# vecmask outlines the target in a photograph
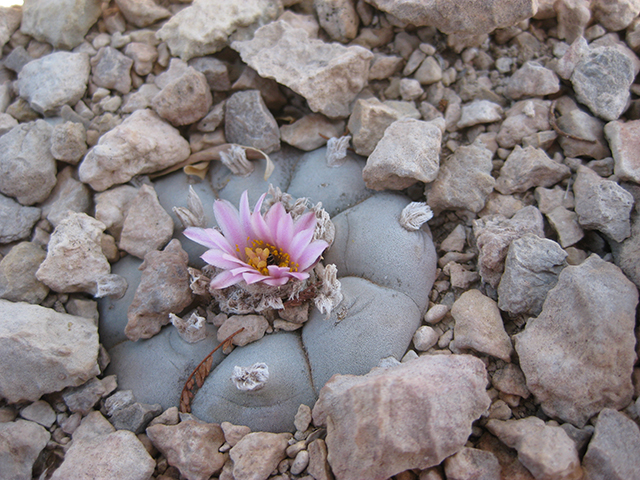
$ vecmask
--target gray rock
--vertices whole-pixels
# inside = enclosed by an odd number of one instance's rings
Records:
[[[63,105],[75,105],[84,95],[87,87],[90,69],[89,58],[86,53],[74,53],[61,51],[52,53],[29,63],[22,68],[18,76],[18,87],[20,96],[28,102],[31,108],[42,114],[56,113]]]
[[[281,332],[277,334],[265,336],[260,340],[233,351],[211,373],[195,396],[191,404],[193,414],[198,418],[211,423],[226,421],[239,425],[246,425],[255,431],[260,430],[275,432],[292,431],[294,418],[300,404],[312,405],[317,400],[306,357],[298,334]],[[264,386],[258,390],[250,391],[238,390],[230,379],[235,366],[248,367],[258,362],[266,363],[269,370],[269,377]]]
[[[250,90],[234,93],[225,103],[225,138],[229,142],[260,149],[267,154],[280,149],[280,132],[276,120],[266,106],[258,90]]]
[[[598,230],[619,243],[630,236],[630,213],[634,203],[633,196],[613,181],[604,179],[590,169],[580,166],[578,171],[573,188],[576,200],[575,210],[578,216],[578,221],[583,228]]]
[[[78,386],[98,374],[99,370],[96,360],[98,352],[98,336],[97,327],[92,320],[60,313],[50,309],[25,303],[13,303],[6,300],[0,300],[0,347],[4,353],[3,360],[4,367],[0,375],[0,395],[12,403],[24,400],[33,401],[37,400],[44,394],[59,391],[68,386]]]
[[[48,197],[56,182],[56,163],[49,150],[51,132],[51,128],[47,122],[40,120],[34,122],[24,123],[17,126],[0,138],[0,192],[8,196],[15,197],[22,205],[31,205],[43,201]]]
[[[96,404],[107,392],[102,380],[94,378],[78,387],[66,389],[62,396],[65,403],[71,412],[77,412],[85,416],[90,412]]]
[[[368,159],[362,173],[367,187],[376,190],[402,190],[420,181],[426,183],[435,180],[439,167],[439,158],[442,135],[440,128],[432,122],[426,122],[409,118],[405,118],[396,121],[389,126]]]
[[[124,220],[131,206],[132,201],[137,195],[138,189],[130,185],[121,185],[94,196],[95,208],[95,218],[105,224],[107,231],[118,241],[124,224]]]
[[[169,464],[177,468],[183,476],[190,480],[207,480],[214,474],[221,470],[225,462],[225,455],[218,450],[226,440],[220,425],[200,422],[193,420],[188,420],[175,425],[163,425],[159,424],[148,427],[146,431],[147,435],[153,444],[164,456]]]
[[[331,118],[348,116],[350,103],[367,83],[369,64],[373,56],[369,51],[358,46],[347,47],[337,44],[327,44],[319,40],[310,38],[305,30],[293,27],[283,21],[277,21],[260,28],[255,34],[253,40],[232,42],[232,47],[240,53],[242,59],[263,77],[274,78],[277,82],[290,88],[307,100],[312,111],[322,113]]]
[[[518,99],[524,97],[532,97],[543,96],[556,93],[560,90],[559,80],[555,73],[536,62],[528,61],[510,77],[506,87],[506,96],[513,99]]]
[[[313,410],[314,425],[327,427],[328,460],[335,475],[344,480],[367,478],[374,480],[383,480],[408,469],[424,469],[438,464],[447,457],[461,450],[471,432],[471,423],[488,409],[490,401],[485,391],[486,371],[481,361],[471,356],[422,356],[407,363],[388,368],[377,368],[364,376],[336,375],[321,389],[320,398]],[[422,435],[408,437],[404,432],[411,431],[415,425],[423,425]],[[449,391],[448,395],[441,394],[443,388]],[[399,411],[403,412],[401,417],[393,414]]]
[[[499,480],[501,477],[501,466],[496,457],[493,453],[483,450],[465,447],[464,448],[444,461],[444,469],[447,479],[460,480],[476,478],[486,480]]]
[[[204,75],[211,91],[228,91],[231,87],[228,71],[226,64],[213,56],[192,58],[187,64]]]
[[[265,479],[269,477],[271,472],[277,469],[280,462],[286,458],[286,450],[288,446],[288,442],[291,438],[291,434],[287,433],[282,433],[254,432],[246,435],[233,447],[229,453],[230,457],[233,462],[233,478],[243,478],[255,480]]]
[[[403,64],[403,60],[402,57],[391,55],[386,55],[376,52],[370,66],[369,75],[369,80],[383,80],[388,78],[401,69]],[[421,53],[424,55],[421,51],[417,50],[416,51]]]
[[[9,243],[29,237],[32,229],[36,222],[40,219],[41,213],[41,209],[34,207],[29,207],[23,206],[12,199],[0,194],[0,243]]]
[[[76,123],[69,121],[54,126],[51,136],[51,154],[56,159],[75,165],[81,160],[87,151],[86,138],[86,132],[84,126],[80,123]]]
[[[636,453],[640,447],[640,431],[637,424],[622,413],[610,408],[604,408],[598,416],[594,435],[591,440],[583,461],[584,470],[589,479],[598,480],[620,480],[634,478],[640,470],[640,461]]]
[[[631,236],[619,244],[616,242],[612,243],[612,251],[615,262],[623,271],[627,276],[631,280],[638,286],[640,286],[640,252],[640,214],[637,208],[632,212],[631,221]]]
[[[344,131],[345,125],[345,121],[333,121],[320,114],[313,113],[304,116],[290,125],[287,124],[280,126],[280,136],[283,141],[299,149],[306,151],[314,150],[325,145],[328,138],[340,137]]]
[[[495,179],[491,176],[492,164],[491,160],[493,155],[492,151],[481,145],[471,145],[458,148],[455,153],[442,161],[436,180],[425,187],[425,194],[427,198],[427,202],[436,214],[449,209],[466,209],[473,212],[478,212],[483,209],[488,195],[492,192],[495,184]]]
[[[91,78],[93,83],[100,87],[118,91],[123,94],[128,93],[131,89],[131,68],[133,64],[133,60],[111,46],[107,46],[100,49],[97,54],[91,58],[92,73]]]
[[[542,215],[537,208],[530,206],[520,209],[510,220],[501,215],[489,215],[473,221],[473,230],[479,252],[478,263],[479,272],[484,282],[488,283],[495,288],[497,288],[501,278],[509,246],[514,241],[530,232],[544,239],[544,223]]]
[[[50,439],[50,434],[45,428],[33,422],[19,419],[13,422],[0,423],[0,462],[2,465],[2,477],[9,479],[27,479],[32,478],[32,470],[37,458],[47,444]]]
[[[160,91],[158,87],[154,84],[148,84],[144,83],[138,90],[128,94],[123,97],[123,104],[120,110],[124,113],[131,113],[137,110],[140,110],[151,107],[151,103],[153,99]]]
[[[512,363],[506,363],[504,367],[496,371],[492,374],[491,383],[500,392],[510,395],[515,395],[524,398],[528,398],[530,393],[526,386],[526,381],[523,373],[517,365]]]
[[[548,187],[553,185],[570,176],[571,172],[570,168],[553,160],[541,149],[530,147],[523,149],[517,145],[507,159],[500,171],[500,175],[494,187],[503,194],[510,194],[518,192],[524,192],[530,188],[539,186]]]
[[[21,32],[31,36],[40,41],[49,43],[57,49],[70,50],[82,43],[87,32],[102,14],[101,4],[99,0],[80,0],[80,2],[61,2],[54,0],[31,0],[23,7]]]
[[[608,121],[617,120],[626,108],[629,97],[629,88],[635,78],[633,64],[628,57],[613,47],[597,47],[586,54],[576,66],[571,77],[571,82],[576,93],[576,99],[585,105],[597,116]]]
[[[631,375],[635,358],[633,330],[635,326],[635,310],[638,300],[637,289],[616,266],[608,263],[593,254],[580,265],[566,267],[561,273],[557,284],[549,293],[539,317],[529,320],[525,330],[516,336],[516,348],[529,390],[535,395],[547,415],[567,421],[580,428],[595,414],[606,408],[622,408],[630,402],[633,391]]]
[[[557,121],[558,127],[563,131],[572,135],[589,141],[578,140],[562,135],[558,136],[558,141],[566,157],[590,157],[596,159],[601,159],[611,155],[609,148],[605,140],[603,131],[604,123],[598,119],[578,109],[576,109],[562,115]]]
[[[20,416],[26,420],[32,421],[41,425],[46,428],[50,428],[56,420],[56,414],[52,407],[46,402],[42,400],[34,402],[23,408],[20,412]]]
[[[549,109],[551,102],[545,100],[535,99],[530,99],[517,102],[505,113],[505,119],[502,124],[496,138],[497,143],[504,148],[512,148],[521,142],[523,138],[530,136],[540,131],[546,131],[550,129],[549,118]]]
[[[461,129],[480,124],[491,123],[499,121],[502,119],[504,113],[502,108],[499,104],[486,100],[475,100],[470,103],[463,106],[462,109],[461,117],[456,126]]]
[[[550,212],[546,214],[546,216],[550,224],[556,232],[558,236],[558,241],[563,248],[569,247],[575,244],[584,237],[584,232],[578,221],[578,217],[575,212],[559,205]]]
[[[80,165],[78,172],[81,182],[89,184],[95,191],[102,191],[116,184],[126,183],[136,175],[156,172],[185,160],[191,154],[188,143],[177,130],[160,118],[152,111],[145,109],[136,111],[119,125],[102,136],[97,145],[89,151]]]
[[[549,291],[556,285],[559,273],[566,265],[567,254],[555,241],[544,239],[532,234],[528,234],[511,242],[506,259],[504,272],[498,287],[498,307],[502,310],[515,314],[524,313],[535,316],[541,312],[543,303]]]
[[[163,410],[160,404],[143,404],[135,401],[134,403],[113,409],[110,413],[110,421],[117,430],[127,430],[137,434],[142,433],[151,420],[159,415]]]
[[[640,137],[640,120],[624,122],[615,121],[605,125],[604,131],[610,146],[615,163],[615,174],[621,180],[625,180],[640,183],[640,144],[638,140]]]
[[[72,166],[68,166],[61,171],[57,177],[57,182],[49,197],[42,204],[42,214],[51,224],[54,228],[70,214],[70,212],[85,213],[88,211],[91,204],[90,192],[88,187],[74,178],[75,170]]]
[[[438,82],[442,79],[443,74],[441,66],[435,58],[428,55],[420,65],[414,75],[415,80],[424,85],[429,85]]]
[[[46,254],[37,244],[28,242],[23,242],[14,246],[0,262],[0,298],[15,302],[27,302],[33,304],[40,304],[46,297],[50,289],[37,279],[35,274],[40,265],[44,261]]]
[[[117,0],[116,3],[121,13],[128,22],[140,28],[151,25],[160,20],[171,16],[171,11],[158,5],[152,0]]]
[[[360,155],[367,156],[371,154],[382,137],[387,127],[404,116],[399,111],[388,104],[380,102],[377,98],[372,97],[365,99],[358,99],[355,103],[348,122],[347,128],[352,136],[352,142],[355,152]]]
[[[194,123],[203,118],[207,113],[212,104],[212,96],[205,75],[189,66],[183,74],[166,85],[152,100],[152,107],[161,117],[169,121],[175,126],[179,126]]]
[[[154,64],[158,57],[158,50],[152,45],[139,42],[132,42],[126,45],[124,52],[124,54],[133,60],[133,69],[136,74],[140,76],[145,76],[151,73]]]
[[[451,308],[451,314],[455,320],[454,339],[450,347],[451,351],[466,350],[470,349],[496,357],[508,362],[513,350],[510,339],[505,330],[498,306],[495,301],[484,295],[478,290],[472,289],[463,293]]]
[[[161,41],[166,42],[173,56],[177,56],[186,61],[192,58],[215,53],[227,46],[231,40],[248,38],[255,29],[276,19],[282,12],[282,2],[271,0],[254,0],[246,4],[240,9],[225,0],[206,1],[202,0],[196,0],[189,7],[185,8],[176,14],[157,32],[157,36]]]
[[[351,0],[314,0],[313,5],[316,14],[320,25],[329,35],[331,39],[339,42],[346,43],[355,38],[358,33],[358,28],[360,21],[355,5]]]
[[[26,50],[24,47],[19,45],[11,51],[11,52],[6,58],[4,62],[4,66],[10,70],[19,73],[24,66],[25,65],[34,59]]]
[[[3,47],[9,41],[11,36],[20,26],[22,18],[22,9],[16,5],[8,8],[4,7],[0,10],[0,47]]]

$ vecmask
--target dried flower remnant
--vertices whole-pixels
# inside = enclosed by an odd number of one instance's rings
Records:
[[[173,207],[173,211],[179,219],[185,228],[192,227],[204,227],[205,223],[204,208],[201,200],[191,185],[189,189],[187,200],[187,207]]]
[[[259,211],[266,195],[262,195],[251,212],[249,207],[248,196],[246,190],[241,197],[239,211],[227,200],[217,200],[214,205],[214,214],[221,231],[211,228],[205,229],[193,227],[187,228],[184,233],[186,237],[209,248],[201,257],[205,262],[222,270],[218,275],[211,280],[210,289],[222,289],[244,282],[248,285],[260,283],[274,287],[285,285],[290,280],[304,281],[309,277],[309,273],[319,260],[322,253],[329,245],[325,240],[313,240],[317,222],[315,212],[310,211],[294,219],[281,202],[274,203],[264,215]]]
[[[255,167],[247,158],[245,150],[243,147],[234,144],[226,151],[221,151],[220,154],[221,161],[233,174],[241,176],[247,176],[252,173]]]
[[[400,217],[400,223],[402,227],[409,231],[416,231],[420,229],[422,225],[433,217],[433,213],[430,207],[425,202],[410,202],[403,210]]]
[[[204,317],[200,316],[194,311],[189,317],[182,318],[172,313],[169,314],[170,322],[176,327],[181,338],[188,343],[196,343],[206,338],[206,328],[205,324],[206,322]]]
[[[330,138],[327,143],[326,159],[328,166],[335,168],[344,164],[347,158],[347,149],[352,138],[349,134],[338,138],[334,137]]]
[[[235,366],[231,378],[237,388],[243,391],[255,391],[261,389],[267,381],[269,377],[269,373],[268,366],[264,363],[256,363],[249,367],[245,367]]]

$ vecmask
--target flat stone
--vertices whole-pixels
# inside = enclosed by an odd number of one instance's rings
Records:
[[[573,188],[576,200],[575,210],[580,224],[583,228],[598,230],[619,243],[630,236],[630,213],[634,203],[633,196],[613,181],[604,179],[587,167],[580,166],[578,171]]]
[[[0,300],[0,315],[3,319],[0,323],[0,344],[4,354],[3,361],[5,366],[0,374],[0,395],[12,403],[23,401],[35,401],[45,394],[59,391],[68,386],[78,386],[100,373],[96,360],[98,352],[98,336],[97,327],[93,320],[60,313],[51,309],[25,303],[13,303],[6,300]]]
[[[621,480],[634,477],[640,469],[640,462],[636,453],[640,447],[640,431],[637,424],[622,413],[610,408],[604,408],[598,416],[595,431],[583,460],[583,466],[588,478],[595,480]]]
[[[580,157],[584,156],[596,159],[601,159],[610,156],[611,153],[604,137],[604,123],[598,119],[578,109],[576,109],[562,115],[557,121],[557,125],[562,131],[577,137],[582,138],[589,141],[579,140],[562,135],[558,136],[558,141],[566,157]]]
[[[183,74],[166,85],[152,100],[152,107],[161,117],[169,121],[175,126],[187,125],[196,122],[205,116],[212,104],[212,96],[205,75],[199,72],[192,67],[188,67]]]
[[[615,174],[621,180],[625,180],[640,183],[640,120],[636,120],[625,122],[616,121],[608,123],[604,128],[604,131],[612,152],[615,163]]]
[[[455,153],[442,161],[436,179],[425,187],[425,194],[429,205],[436,214],[448,209],[464,209],[474,212],[478,212],[483,209],[488,196],[493,190],[496,180],[491,176],[493,152],[483,146],[471,145],[458,148]]]
[[[521,143],[523,138],[530,136],[540,131],[546,131],[550,129],[549,120],[549,108],[552,102],[538,99],[531,99],[517,102],[509,109],[505,112],[505,119],[502,124],[496,138],[497,143],[504,148],[511,148]]]
[[[137,434],[143,433],[146,427],[153,418],[158,416],[162,412],[162,408],[160,404],[146,404],[138,402],[134,402],[130,404],[119,406],[111,410],[109,420],[117,430],[127,430]]]
[[[140,28],[148,26],[153,24],[160,20],[171,16],[171,11],[158,5],[152,0],[117,0],[116,3],[121,13],[128,22]]]
[[[289,446],[288,442],[291,437],[291,433],[283,433],[256,432],[245,435],[229,452],[230,457],[233,462],[233,475],[236,479],[259,480],[266,480],[273,471],[277,469],[278,465],[286,456],[285,450]]]
[[[578,217],[575,212],[562,206],[558,206],[548,213],[546,215],[549,222],[558,235],[558,240],[561,246],[564,248],[574,245],[584,237],[584,232],[578,221]]]
[[[566,265],[565,261],[567,254],[555,241],[544,239],[532,234],[527,234],[522,237],[513,241],[509,247],[505,265],[505,269],[498,287],[498,307],[502,310],[515,314],[524,313],[535,316],[541,312],[543,303],[549,290],[556,285],[559,273]]]
[[[49,292],[49,288],[37,279],[35,274],[40,265],[44,261],[46,254],[37,244],[29,242],[21,242],[13,247],[9,252],[0,262],[0,297],[14,302],[25,302],[33,304],[38,304],[44,300]]]
[[[0,194],[0,243],[9,243],[28,238],[30,235],[33,227],[40,218],[41,214],[41,209],[34,207],[27,207],[22,205],[10,198]]]
[[[258,340],[263,337],[265,333],[270,327],[269,323],[263,315],[235,315],[229,317],[218,329],[217,337],[219,342],[223,342],[226,338],[243,327],[244,330],[234,337],[232,341],[234,345],[243,346]]]
[[[45,428],[33,422],[19,419],[19,420],[0,423],[0,461],[3,467],[2,473],[5,478],[25,479],[32,478],[32,469],[39,455],[45,447],[50,439],[50,434]]]
[[[402,190],[420,181],[428,183],[436,179],[439,167],[439,157],[442,134],[441,129],[432,122],[426,122],[409,118],[404,118],[392,123],[385,131],[383,136],[368,159],[362,174],[367,187],[376,190]]]
[[[84,184],[78,181],[74,176],[77,173],[73,167],[69,166],[60,171],[57,177],[57,182],[49,197],[41,204],[42,210],[42,214],[51,224],[54,228],[72,212],[80,213],[84,213],[88,212],[91,205],[91,201],[89,188]]]
[[[57,49],[70,50],[82,43],[86,34],[94,23],[98,20],[102,13],[100,0],[80,0],[80,2],[61,2],[54,0],[35,0],[27,3],[22,10],[22,19],[21,32],[31,36],[40,41],[49,43]]]
[[[369,156],[374,150],[389,125],[403,117],[400,112],[389,105],[381,102],[375,97],[364,99],[359,99],[355,102],[352,113],[349,118],[347,128],[352,136],[352,142],[355,152],[364,156]]]
[[[571,172],[570,168],[551,159],[544,150],[531,147],[522,148],[517,145],[507,159],[500,171],[500,175],[496,182],[495,187],[501,194],[510,194],[518,192],[524,192],[533,187],[541,186],[548,187],[553,185],[570,176]]]
[[[304,116],[293,123],[289,125],[284,125],[280,126],[280,134],[281,140],[299,149],[306,151],[314,150],[326,144],[328,138],[340,137],[344,131],[345,125],[345,121],[333,121],[320,114],[313,113]]]
[[[22,18],[22,8],[20,8],[16,5],[9,7],[3,7],[0,11],[0,47],[3,47],[9,41],[12,34],[20,27]]]
[[[52,407],[46,402],[42,400],[38,400],[23,408],[20,412],[20,416],[26,420],[32,421],[41,425],[47,428],[51,427],[56,420],[56,414]]]
[[[275,20],[282,12],[282,3],[269,0],[252,0],[239,9],[234,5],[225,0],[197,0],[176,14],[158,30],[157,37],[162,41],[167,43],[172,55],[187,61],[192,58],[216,53],[228,45],[230,41],[238,39],[243,40],[248,37],[259,27]]]
[[[37,120],[33,122],[23,123],[12,129],[0,138],[0,190],[3,194],[14,198],[23,205],[32,205],[43,201],[48,197],[56,182],[56,163],[49,150],[51,132],[51,128],[48,123],[42,120]]]
[[[457,128],[465,128],[476,125],[496,122],[501,120],[504,112],[501,106],[488,100],[474,100],[473,102],[463,105],[462,110],[461,117],[457,124]]]
[[[465,355],[423,356],[407,363],[387,368],[377,368],[364,376],[336,375],[321,389],[320,398],[313,410],[314,425],[327,427],[328,460],[335,475],[344,480],[367,478],[374,480],[383,480],[408,469],[424,469],[438,464],[447,457],[462,449],[471,432],[471,423],[488,409],[490,402],[485,390],[486,382],[486,369],[479,359]],[[414,430],[414,425],[424,425],[423,434],[409,438],[405,432]],[[444,387],[449,395],[440,395]],[[402,417],[392,414],[402,410]]]
[[[490,452],[473,448],[464,447],[464,448],[444,461],[444,470],[447,478],[456,479],[463,479],[480,478],[488,480],[496,480],[500,479],[501,467],[495,455]]]
[[[556,93],[560,90],[559,80],[554,72],[533,61],[527,62],[510,77],[506,87],[506,96],[513,99],[518,99],[524,97],[540,97]]]
[[[131,68],[133,64],[133,60],[111,46],[107,46],[100,49],[97,54],[91,59],[92,73],[91,79],[97,86],[109,89],[113,89],[123,94],[128,93],[131,89]]]
[[[484,295],[479,290],[471,289],[462,294],[451,307],[451,314],[455,320],[454,335],[454,340],[450,347],[453,351],[470,349],[496,357],[509,362],[513,348],[509,337],[504,329],[501,316],[496,302]]]
[[[276,120],[266,106],[258,90],[248,90],[235,93],[225,103],[225,138],[229,142],[260,149],[267,154],[280,149],[280,132]]]
[[[264,26],[257,30],[252,40],[232,42],[232,47],[240,53],[242,59],[263,77],[275,79],[279,83],[290,88],[307,100],[312,111],[322,113],[331,118],[348,116],[350,103],[368,82],[369,64],[373,54],[359,46],[345,47],[338,44],[327,44],[320,40],[310,38],[305,30],[293,27],[283,21],[277,21]]]
[[[102,191],[114,185],[128,182],[136,175],[156,172],[185,160],[190,154],[189,144],[178,131],[149,109],[135,111],[119,125],[103,135],[96,146],[89,151],[80,165],[78,172],[81,182],[89,184],[95,191]]]
[[[580,428],[595,414],[606,408],[622,408],[630,402],[633,391],[631,376],[635,359],[633,330],[635,326],[635,310],[638,300],[638,290],[615,265],[606,262],[593,254],[579,266],[567,266],[560,274],[557,285],[548,293],[541,315],[529,320],[524,331],[515,336],[520,365],[527,380],[527,386],[541,404],[543,410],[547,415],[567,421]],[[611,319],[603,324],[603,318]]]
[[[369,74],[369,80],[383,80],[388,78],[401,69],[403,64],[403,61],[402,57],[391,55],[386,55],[376,52],[371,63]]]

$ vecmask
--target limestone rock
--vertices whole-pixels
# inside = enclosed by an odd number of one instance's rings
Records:
[[[603,129],[604,125],[602,121],[578,109],[576,109],[564,114],[557,121],[558,127],[563,131],[580,138],[583,138],[590,141],[577,140],[569,137],[559,135],[558,141],[566,157],[579,157],[584,156],[596,159],[601,159],[611,155],[607,142],[605,141]]]
[[[51,131],[50,125],[41,119],[34,122],[23,123],[12,129],[0,138],[0,190],[4,195],[15,197],[22,205],[31,205],[43,201],[48,197],[56,182],[56,163],[49,150]]]
[[[21,32],[31,36],[40,41],[49,43],[57,49],[70,50],[82,43],[87,32],[102,14],[100,0],[61,1],[55,0],[30,0],[23,7]]]
[[[436,214],[449,209],[466,209],[478,213],[484,207],[488,195],[493,191],[495,180],[491,175],[492,165],[491,159],[493,155],[491,151],[483,146],[471,145],[458,148],[454,154],[442,161],[437,177],[433,182],[425,187],[425,194],[429,205]]]
[[[64,402],[71,412],[77,412],[84,416],[88,415],[92,410],[95,405],[102,397],[107,395],[106,381],[93,378],[79,387],[71,388],[67,388],[62,395]]]
[[[96,362],[98,351],[98,336],[97,327],[93,320],[60,313],[50,309],[25,303],[13,303],[6,300],[0,300],[0,347],[3,352],[3,368],[0,374],[0,395],[12,403],[25,400],[35,401],[45,394],[59,391],[68,386],[77,386],[99,374],[99,368]]]
[[[549,120],[549,109],[551,102],[545,100],[535,99],[517,101],[505,114],[505,119],[502,124],[496,138],[497,143],[504,148],[512,148],[521,142],[523,138],[530,136],[539,131],[545,131],[550,129]]]
[[[314,425],[327,427],[328,460],[335,475],[344,480],[367,478],[374,480],[383,480],[408,469],[423,469],[439,464],[444,458],[461,450],[471,432],[471,423],[487,410],[490,402],[485,390],[486,382],[486,369],[479,359],[465,355],[422,356],[407,363],[388,368],[377,368],[364,376],[336,375],[321,389],[320,398],[313,410]],[[417,432],[414,425],[421,425],[425,427]],[[393,415],[399,411],[403,412],[402,416]],[[441,395],[444,388],[448,395]]]
[[[40,218],[41,214],[41,209],[34,207],[27,207],[22,205],[10,198],[0,194],[0,243],[9,243],[27,238],[31,233],[33,227]]]
[[[2,477],[9,479],[27,479],[32,478],[32,472],[33,466],[40,453],[46,446],[50,438],[50,434],[45,428],[33,422],[20,419],[13,422],[0,423],[0,462],[2,465]]]
[[[153,250],[146,254],[144,262],[139,266],[143,273],[134,298],[127,312],[128,321],[125,331],[126,336],[134,341],[144,338],[149,338],[158,333],[162,326],[170,322],[169,313],[179,313],[190,304],[193,298],[189,283],[189,274],[187,270],[188,256],[181,246],[178,240],[174,239],[161,251]],[[162,284],[162,288],[157,287]]]
[[[174,224],[172,219],[159,203],[157,195],[153,187],[145,184],[138,191],[136,197],[132,200],[123,223],[119,245],[121,249],[139,258],[144,258],[147,253],[163,248],[169,241],[173,234]]]
[[[11,7],[3,7],[0,11],[0,47],[3,47],[9,41],[11,36],[20,26],[22,18],[22,9],[16,5]]]
[[[349,0],[314,0],[313,4],[320,26],[328,33],[332,40],[344,43],[354,39],[358,33],[358,28],[360,20],[353,1]]]
[[[226,439],[219,425],[199,422],[194,420],[188,420],[172,426],[159,424],[148,427],[146,431],[147,435],[153,444],[165,457],[170,465],[178,468],[181,474],[189,480],[207,480],[221,469],[225,461],[225,456],[218,451]]]
[[[344,131],[345,121],[333,121],[320,114],[312,113],[303,117],[289,125],[284,125],[280,126],[280,134],[281,140],[299,149],[306,151],[314,150],[326,144],[328,138],[340,137]]]
[[[505,269],[498,287],[498,306],[501,310],[516,314],[524,313],[536,316],[541,312],[543,303],[549,290],[556,285],[559,273],[566,265],[565,261],[567,254],[557,243],[548,239],[544,239],[532,234],[527,234],[522,237],[513,241],[509,247],[505,265]]]
[[[158,5],[152,0],[116,0],[116,4],[124,17],[128,22],[138,27],[145,27],[151,25],[157,21],[171,16],[171,12],[165,8]]]
[[[51,224],[54,228],[72,212],[80,213],[84,213],[88,212],[91,202],[89,188],[84,184],[74,178],[75,170],[73,167],[69,166],[60,171],[57,177],[57,182],[49,197],[42,204],[42,214]]]
[[[56,160],[60,160],[70,164],[75,165],[82,159],[87,151],[86,136],[86,132],[84,126],[80,123],[76,123],[68,121],[57,125],[53,128],[51,136],[51,154]]]
[[[125,94],[131,90],[131,68],[133,64],[133,60],[111,46],[107,46],[100,49],[97,54],[91,58],[92,74],[91,78],[94,84],[98,86]]]
[[[401,190],[410,186],[419,181],[426,183],[433,181],[437,176],[439,165],[439,157],[442,134],[441,130],[432,122],[426,122],[409,118],[405,118],[392,123],[385,131],[383,136],[369,157],[363,172],[363,177],[367,187],[376,190]]]
[[[59,51],[30,62],[22,68],[18,76],[18,87],[20,96],[27,101],[32,109],[43,114],[50,114],[55,112],[65,105],[75,105],[84,95],[87,87],[90,69],[89,58],[86,53],[75,53]]]
[[[236,5],[225,0],[195,0],[191,5],[177,13],[157,32],[157,36],[161,41],[166,42],[173,56],[177,56],[186,61],[194,57],[215,53],[227,46],[230,40],[246,38],[257,28],[276,19],[282,12],[281,2],[277,0],[251,0],[244,3],[242,9],[238,9]]]
[[[513,350],[510,339],[505,330],[497,303],[477,290],[472,289],[463,293],[451,308],[451,315],[455,318],[454,340],[450,347],[453,351],[471,349],[481,353],[485,353],[509,362]]]
[[[95,191],[103,191],[113,185],[127,182],[136,175],[156,172],[185,160],[190,154],[188,142],[170,125],[161,119],[151,110],[144,109],[136,111],[119,125],[102,136],[95,147],[89,151],[80,165],[78,173],[81,181],[89,184]]]
[[[288,446],[288,441],[292,435],[288,433],[282,433],[254,432],[246,435],[231,449],[229,453],[233,463],[233,475],[236,479],[259,480],[266,480],[273,471],[277,469],[278,465],[286,456],[285,452]]]
[[[203,118],[207,113],[212,104],[212,96],[205,75],[192,67],[188,67],[183,74],[166,85],[152,100],[152,106],[159,116],[169,121],[175,126],[180,126],[194,123]]]
[[[138,193],[138,189],[130,185],[121,185],[95,195],[94,199],[95,203],[95,218],[99,221],[105,224],[107,231],[117,240],[119,240],[126,216],[134,199]]]
[[[235,336],[232,341],[234,345],[243,346],[247,344],[258,340],[263,337],[266,331],[270,327],[269,323],[263,315],[235,315],[229,317],[218,329],[217,337],[219,342],[223,342],[226,338],[241,328],[245,328],[242,332]]]
[[[44,261],[46,254],[37,244],[29,242],[21,242],[13,247],[9,252],[0,262],[0,297],[15,302],[25,302],[33,304],[38,304],[44,300],[49,292],[49,288],[37,279],[35,274],[40,265]]]
[[[507,159],[500,171],[500,175],[496,182],[495,188],[502,194],[510,194],[518,192],[523,192],[535,186],[550,187],[571,175],[570,168],[551,159],[544,150],[532,147],[521,148],[517,145]]]
[[[610,146],[615,163],[615,173],[620,180],[625,180],[640,183],[640,120],[625,122],[614,121],[609,123],[604,127],[604,131]]]
[[[230,142],[259,149],[267,153],[280,150],[280,132],[276,120],[266,106],[258,90],[248,90],[235,93],[225,102],[225,138]]]
[[[529,321],[524,331],[517,335],[515,345],[529,390],[536,396],[546,414],[569,422],[580,428],[595,414],[606,408],[622,408],[630,402],[633,391],[631,375],[636,355],[634,349],[635,310],[638,300],[637,289],[616,266],[606,262],[594,254],[580,265],[566,267],[560,274],[557,285],[548,293],[541,315]]]
[[[352,136],[352,143],[355,150],[359,155],[368,156],[372,153],[388,127],[394,122],[402,117],[401,113],[386,103],[382,103],[376,97],[364,99],[358,99],[355,103],[347,125],[348,130]]]
[[[630,236],[630,213],[634,203],[633,196],[613,181],[604,179],[587,167],[580,166],[578,171],[573,188],[576,200],[575,210],[580,224],[583,228],[595,229],[605,234],[619,243]]]
[[[507,84],[506,91],[506,96],[513,99],[518,99],[524,97],[532,97],[550,95],[558,92],[560,88],[559,80],[555,73],[536,62],[530,61],[527,62],[511,76]]]
[[[462,108],[461,117],[456,126],[461,129],[480,124],[491,123],[499,121],[502,119],[504,113],[502,107],[498,104],[488,100],[475,100],[470,103],[463,106]]]
[[[274,78],[277,82],[290,88],[307,100],[312,111],[322,113],[331,118],[348,116],[350,103],[368,82],[368,70],[373,54],[359,46],[345,47],[338,44],[327,44],[320,40],[310,38],[305,30],[293,27],[284,21],[276,21],[256,30],[253,40],[232,42],[232,47],[240,53],[242,59],[263,77]]]
[[[623,271],[631,281],[633,281],[640,289],[640,214],[637,208],[632,214],[632,221],[631,236],[620,243],[612,243],[612,251],[615,262]]]
[[[231,87],[227,65],[225,63],[213,56],[192,58],[187,64],[204,75],[211,91],[228,91]]]
[[[460,480],[476,478],[486,480],[497,480],[501,478],[501,467],[495,455],[490,452],[473,448],[464,447],[464,448],[444,461],[444,469],[447,479],[456,480]]]

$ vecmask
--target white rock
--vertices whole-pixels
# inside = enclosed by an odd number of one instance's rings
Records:
[[[0,424],[0,459],[2,466],[2,477],[9,479],[28,479],[32,478],[32,472],[34,464],[40,453],[45,447],[50,439],[50,435],[47,430],[36,423],[19,419],[14,422],[12,421]]]
[[[559,80],[555,73],[536,62],[530,61],[527,62],[511,76],[507,84],[506,91],[506,95],[513,99],[518,99],[524,97],[532,97],[550,95],[558,92],[560,88]]]
[[[313,5],[316,14],[320,25],[329,35],[333,40],[344,43],[354,39],[358,33],[358,28],[360,20],[356,11],[354,2],[350,0],[314,0]]]
[[[171,16],[171,11],[158,5],[152,0],[116,0],[116,4],[124,17],[128,22],[138,27],[146,27],[160,20]]]
[[[440,334],[435,330],[431,327],[427,326],[420,326],[416,332],[413,337],[413,342],[416,350],[421,351],[427,351],[432,347],[437,344]]]
[[[457,128],[465,128],[476,125],[496,122],[501,120],[504,112],[501,106],[488,100],[474,100],[473,102],[463,105],[462,110],[461,117],[457,124]]]
[[[10,243],[19,240],[25,239],[29,236],[34,225],[40,219],[41,211],[39,208],[22,206],[10,198],[0,195],[0,243]]]

